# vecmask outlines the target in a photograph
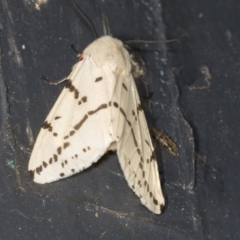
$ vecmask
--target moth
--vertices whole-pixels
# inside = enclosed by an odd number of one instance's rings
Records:
[[[155,214],[161,214],[165,203],[161,188],[157,163],[145,116],[141,106],[137,89],[132,74],[131,58],[122,41],[110,36],[102,36],[89,45],[80,56],[80,60],[74,65],[70,74],[66,79],[67,83],[45,121],[40,131],[33,149],[28,168],[34,181],[43,184],[59,180],[77,173],[89,167],[96,162],[108,151],[116,151],[125,177],[129,186],[141,200],[142,204]]]

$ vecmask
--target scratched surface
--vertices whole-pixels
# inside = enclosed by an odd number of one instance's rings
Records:
[[[162,6],[158,1],[96,1],[78,2],[94,23],[99,35],[105,34],[109,28],[112,35],[124,41],[133,39],[162,40],[183,37],[182,41],[169,44],[137,44],[131,45],[146,63],[146,75],[137,84],[149,126],[157,128],[169,135],[179,147],[180,155],[176,157],[170,154],[156,142],[156,153],[167,205],[163,214],[157,216],[148,211],[127,185],[115,154],[109,154],[92,167],[70,178],[49,184],[39,185],[32,181],[27,171],[28,162],[35,139],[47,115],[65,84],[52,87],[39,79],[43,75],[54,81],[66,76],[76,61],[75,55],[69,47],[72,42],[79,51],[83,50],[94,38],[90,28],[77,12],[71,1],[63,0],[39,1],[15,1],[0,0],[0,51],[1,63],[0,68],[1,124],[0,155],[2,160],[0,166],[0,215],[0,239],[87,239],[91,238],[114,239],[130,238],[137,239],[157,238],[166,239],[221,239],[228,235],[236,240],[239,233],[233,230],[239,225],[239,208],[236,201],[239,196],[239,190],[234,188],[238,180],[239,158],[238,141],[240,133],[237,118],[239,111],[239,86],[237,78],[240,74],[236,60],[239,47],[239,30],[235,27],[233,19],[237,14],[233,8],[238,5],[232,0],[232,6],[225,9],[222,0],[217,7],[208,3],[200,5],[194,1],[187,1],[185,6],[178,5],[178,1],[164,1]],[[217,25],[208,23],[218,21],[212,17],[222,12],[224,17]],[[231,227],[226,228],[224,223],[232,221]],[[152,99],[147,97],[153,93]]]

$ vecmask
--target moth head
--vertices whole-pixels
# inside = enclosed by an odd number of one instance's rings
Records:
[[[145,64],[141,57],[132,49],[127,45],[124,45],[128,52],[130,57],[131,68],[131,72],[134,79],[137,79],[144,76],[146,72],[146,69]]]

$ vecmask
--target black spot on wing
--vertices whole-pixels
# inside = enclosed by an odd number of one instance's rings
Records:
[[[137,148],[137,152],[140,156],[141,154],[141,152],[139,148]]]
[[[120,107],[120,111],[124,117],[126,121],[130,128],[132,126],[131,122],[128,120],[125,112],[123,109],[123,108]]]
[[[135,147],[139,147],[138,146],[135,135],[133,129],[131,129],[131,131],[133,138]]]
[[[52,127],[50,123],[49,124],[47,120],[46,120],[43,125],[42,128],[44,129],[48,129],[50,133],[52,131]]]
[[[137,107],[137,111],[139,112],[143,110],[142,109],[140,102]]]
[[[71,136],[75,134],[75,131],[73,130],[71,131],[70,131],[69,135]]]
[[[78,105],[82,105],[80,104],[87,102],[87,96],[83,96],[85,97],[82,97],[80,101],[79,100]]]
[[[145,141],[150,148],[150,145],[148,141],[146,139]]]
[[[62,151],[62,149],[63,148],[59,147],[57,149],[57,154],[60,155]]]
[[[139,187],[141,188],[142,186],[140,179],[138,182]]]
[[[79,123],[74,126],[74,129],[77,130],[80,128],[87,119],[88,117],[88,115],[85,115]]]
[[[43,162],[43,166],[46,168],[48,165],[44,160]]]
[[[87,147],[82,149],[84,153],[85,152],[86,152],[90,150],[91,149],[88,145]]]
[[[155,155],[153,151],[150,157],[150,162],[153,162],[151,161],[156,160],[155,157]]]
[[[30,170],[29,173],[32,179],[33,181],[34,179],[35,171],[34,170]]]
[[[36,168],[37,175],[38,174],[39,174],[39,176],[42,171],[43,170],[41,164],[40,166]]]
[[[162,204],[160,204],[160,211],[162,212],[164,208],[164,205]]]
[[[128,90],[125,84],[123,82],[122,85],[123,87],[127,92]]]
[[[58,161],[58,157],[55,153],[53,156],[54,161],[57,162]]]
[[[76,100],[79,96],[79,93],[76,89],[74,92],[74,97]]]
[[[88,115],[92,115],[103,109],[107,108],[109,106],[107,104],[103,104],[99,106],[96,110],[90,111],[89,110]]]
[[[69,89],[69,91],[74,93],[74,97],[76,100],[79,96],[79,91],[73,86],[75,85],[73,85],[71,80],[68,80],[68,82],[65,87],[68,89]]]
[[[96,78],[95,82],[98,82],[102,80],[104,78],[100,77],[97,77],[99,78]]]
[[[153,198],[153,203],[156,205],[158,205],[158,203],[157,199]]]
[[[85,97],[82,97],[82,100],[84,103],[87,102],[87,96],[83,96]]]
[[[65,142],[63,146],[64,150],[65,149],[69,146],[70,146],[70,143],[69,142]]]

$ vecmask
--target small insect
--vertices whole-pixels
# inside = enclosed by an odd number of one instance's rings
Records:
[[[91,43],[80,55],[79,62],[73,66],[72,71],[66,79],[67,83],[45,121],[38,136],[30,159],[28,168],[34,181],[43,184],[59,180],[77,173],[89,167],[96,162],[108,151],[116,151],[125,177],[129,186],[136,194],[147,208],[155,214],[161,214],[165,203],[161,188],[158,168],[145,116],[141,106],[137,89],[132,74],[131,57],[121,41],[109,36],[103,36]]]
[[[179,151],[178,147],[174,141],[165,133],[160,131],[155,128],[154,127],[151,131],[153,137],[159,141],[164,148],[166,148],[169,152],[170,153],[175,156],[179,156]]]

